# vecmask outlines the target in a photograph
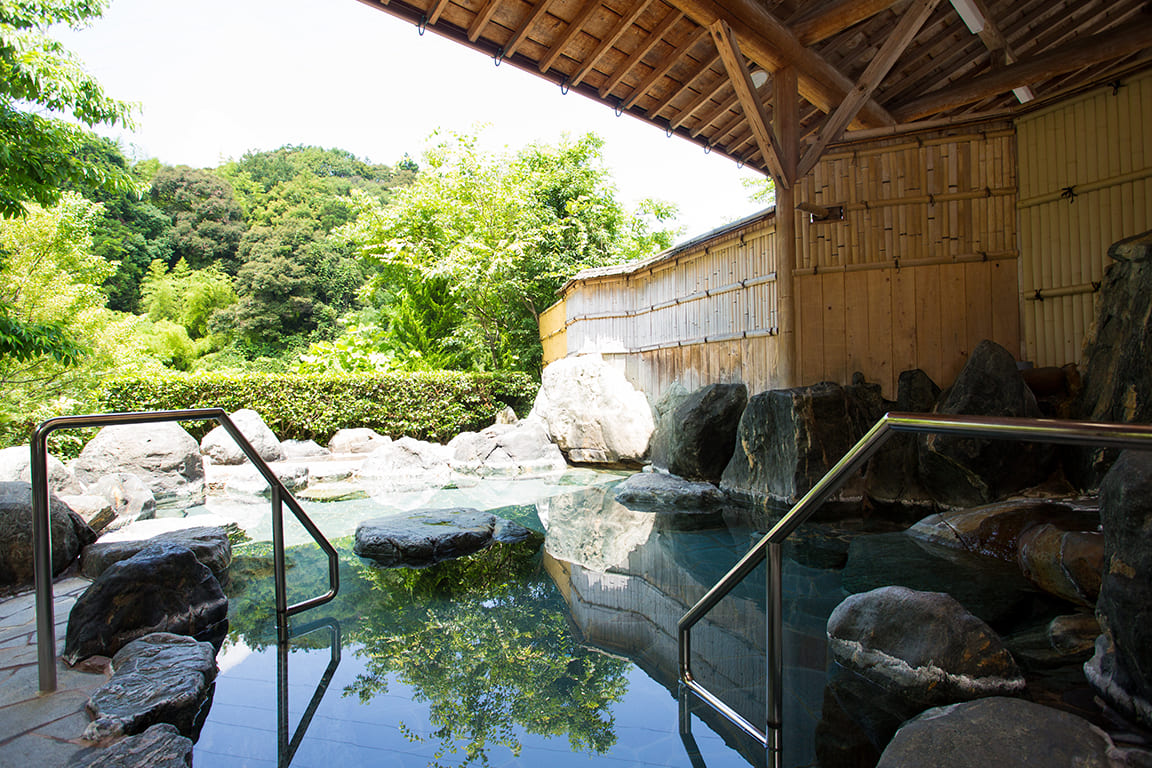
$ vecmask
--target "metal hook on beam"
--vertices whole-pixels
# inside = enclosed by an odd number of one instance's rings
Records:
[[[428,20],[427,14],[422,14],[420,20],[417,25],[417,30],[419,35],[423,36],[427,28]]]

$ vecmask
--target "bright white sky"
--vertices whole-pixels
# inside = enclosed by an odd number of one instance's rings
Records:
[[[467,131],[486,123],[485,145],[492,149],[518,148],[534,141],[556,142],[564,131],[576,136],[591,130],[606,139],[605,156],[623,200],[630,206],[646,196],[677,203],[683,240],[759,210],[764,205],[750,202],[740,179],[759,176],[725,158],[704,153],[701,148],[577,94],[562,95],[557,86],[508,65],[497,67],[485,56],[429,32],[421,37],[412,25],[354,0],[114,0],[104,17],[84,31],[59,30],[55,34],[80,57],[112,96],[142,105],[137,133],[120,136],[138,157],[154,157],[168,164],[214,167],[249,150],[272,150],[288,143],[338,147],[375,162],[393,164],[407,151],[417,160],[434,130]]]

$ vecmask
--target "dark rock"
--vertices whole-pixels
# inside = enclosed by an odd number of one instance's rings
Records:
[[[1076,400],[1082,387],[1082,381],[1078,368],[1074,362],[1060,367],[1025,368],[1021,372],[1026,384],[1036,397],[1039,408],[1045,417],[1067,419],[1073,418]]]
[[[97,541],[84,549],[81,559],[81,574],[88,578],[96,579],[112,564],[130,558],[151,545],[162,542],[178,544],[191,550],[199,561],[210,568],[218,580],[223,580],[231,560],[231,546],[227,532],[223,527],[205,526],[167,532],[148,539],[117,541]]]
[[[615,499],[629,508],[663,511],[716,508],[727,500],[724,494],[711,483],[690,481],[680,477],[659,472],[636,473],[618,484],[615,489]]]
[[[1104,543],[1102,534],[1094,531],[1065,531],[1049,523],[1031,529],[1021,536],[1018,554],[1019,563],[1024,575],[1046,591],[1080,605],[1089,606],[1095,605],[1100,588],[1104,566]]]
[[[1100,633],[1100,625],[1094,614],[1080,613],[1055,617],[1047,626],[1047,635],[1050,645],[1054,651],[1072,656],[1086,655],[1092,652],[1096,639]]]
[[[156,723],[170,723],[186,736],[195,737],[206,713],[201,711],[209,693],[209,686],[216,676],[215,650],[212,644],[181,635],[161,632],[144,636],[125,645],[112,659],[113,676],[92,694],[85,707],[93,721],[84,730],[83,739],[97,741],[116,736],[140,733]]]
[[[110,747],[89,749],[79,753],[68,763],[68,768],[138,768],[143,765],[149,768],[192,768],[193,742],[184,736],[171,724],[162,723],[150,727],[140,734],[123,739]]]
[[[1152,231],[1118,242],[1109,247],[1108,255],[1114,262],[1107,267],[1097,298],[1097,315],[1084,341],[1082,386],[1074,408],[1074,417],[1088,420],[1121,423],[1152,423]],[[1095,488],[1119,453],[1114,449],[1077,447],[1067,449],[1065,462],[1070,479],[1083,488]]]
[[[990,440],[931,434],[919,436],[919,473],[921,481],[937,502],[945,506],[964,507],[990,503],[1022,489],[1040,483],[1048,476],[1052,449],[1046,445],[1006,440]],[[1024,382],[1011,353],[993,342],[986,340],[977,345],[953,385],[942,397],[934,412],[946,415],[978,415],[998,417],[1040,417],[1040,412],[1034,396]]]
[[[994,627],[1008,629],[1019,618],[1029,615],[1035,602],[1045,599],[1021,573],[1017,565],[919,540],[903,532],[856,536],[850,543],[847,563],[843,572],[843,585],[850,593],[864,592],[888,585],[898,585],[922,591],[948,592],[969,611]]]
[[[211,570],[200,562],[188,547],[172,543],[159,543],[149,546],[132,557],[109,566],[78,599],[69,616],[63,659],[70,664],[92,655],[111,656],[131,641],[154,632],[172,632],[219,644],[227,628],[227,599]]]
[[[20,481],[0,482],[0,587],[16,587],[32,585],[35,581],[33,543],[32,489],[30,483]],[[52,571],[54,575],[63,571],[77,557],[84,546],[95,540],[95,534],[88,525],[54,494],[49,493],[49,514],[52,545]]]
[[[501,542],[519,541],[539,543],[541,536],[510,521],[500,521],[492,514],[464,508],[446,509],[418,509],[403,516],[385,517],[361,522],[356,529],[354,551],[359,556],[374,560],[377,564],[386,567],[424,567],[443,561],[475,553],[491,545],[499,535]]]
[[[951,768],[1037,768],[1041,766],[1076,766],[1080,768],[1116,768],[1118,763],[1113,761],[1114,746],[1106,734],[1081,717],[1028,701],[1014,698],[992,697],[928,710],[900,728],[881,756],[877,768],[935,768],[942,765]]]
[[[918,442],[915,434],[892,434],[869,463],[866,470],[865,483],[868,499],[882,504],[921,507],[933,506],[933,499],[920,483],[918,471]],[[929,413],[935,405],[941,390],[923,370],[915,369],[902,372],[898,378],[897,399],[891,410],[904,413]]]
[[[868,384],[845,388],[831,382],[823,382],[812,386],[764,392],[751,397],[739,423],[737,442],[732,458],[722,476],[721,489],[732,497],[758,503],[770,500],[792,503],[809,491],[883,413],[875,412],[878,396]],[[859,477],[844,486],[838,496],[842,499],[862,498],[862,482]]]
[[[71,466],[79,482],[91,484],[106,475],[124,472],[137,475],[151,490],[158,505],[183,508],[204,503],[204,477],[203,462],[196,440],[175,422],[139,425],[115,425],[102,428],[84,448]]]
[[[1124,451],[1099,485],[1106,569],[1095,609],[1102,630],[1093,659],[1085,665],[1085,671],[1094,689],[1109,705],[1148,728],[1152,728],[1152,570],[1152,453],[1144,451]]]
[[[1050,525],[1061,531],[1094,529],[1098,524],[1098,510],[1052,500],[1014,498],[1000,502],[964,509],[947,510],[927,516],[909,528],[908,533],[918,539],[1012,563],[1017,563],[1022,536],[1040,526]]]
[[[743,383],[731,384],[711,384],[695,391],[680,401],[678,405],[662,417],[653,438],[651,459],[654,466],[689,480],[702,480],[717,484],[733,453],[739,421],[748,400],[747,388]]]
[[[1017,665],[995,632],[946,593],[921,592],[900,587],[887,587],[848,597],[834,610],[828,621],[829,648],[839,668],[828,683],[846,712],[857,721],[876,747],[882,749],[902,722],[930,707],[987,696],[1021,694],[1026,684]]]

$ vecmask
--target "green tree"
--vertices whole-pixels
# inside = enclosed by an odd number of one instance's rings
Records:
[[[363,199],[360,216],[348,232],[360,243],[373,276],[366,293],[380,305],[401,301],[406,289],[395,284],[397,274],[408,280],[446,280],[465,318],[452,335],[468,340],[471,364],[488,369],[539,370],[541,354],[537,326],[539,313],[555,301],[556,290],[577,271],[645,256],[671,243],[672,232],[658,227],[675,213],[671,205],[646,200],[638,213],[628,213],[621,204],[602,161],[602,139],[590,133],[578,139],[563,138],[557,146],[534,144],[511,156],[482,154],[474,136],[455,135],[426,151],[423,171],[412,186],[398,193],[391,204],[381,207]]]
[[[247,228],[241,208],[228,181],[211,171],[179,166],[161,168],[152,179],[149,195],[151,202],[169,218],[171,228],[168,234],[171,244],[170,267],[183,258],[192,269],[200,269],[215,264],[228,274],[236,274],[241,264],[238,254],[240,241]]]
[[[238,301],[230,278],[213,265],[200,270],[191,270],[182,258],[170,271],[162,260],[153,261],[141,287],[143,298],[141,304],[149,318],[154,321],[164,320],[180,325],[190,339],[200,339],[209,335],[211,318],[217,312]]]

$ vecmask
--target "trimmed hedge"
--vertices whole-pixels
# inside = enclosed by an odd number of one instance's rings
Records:
[[[338,429],[368,427],[394,438],[406,436],[443,443],[462,431],[476,431],[492,423],[494,415],[508,405],[522,416],[530,409],[539,384],[527,374],[511,372],[497,373],[469,373],[448,371],[360,375],[222,374],[214,371],[137,379],[118,379],[105,382],[100,398],[103,411],[118,412],[220,407],[231,413],[244,407],[257,411],[280,439],[312,439],[324,445]],[[184,425],[198,437],[214,424]]]

